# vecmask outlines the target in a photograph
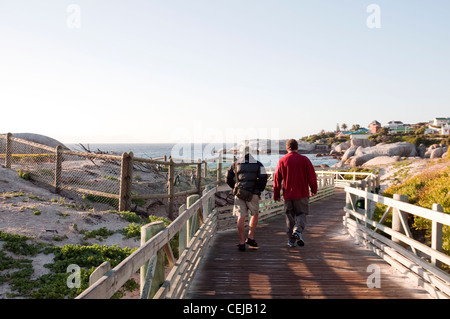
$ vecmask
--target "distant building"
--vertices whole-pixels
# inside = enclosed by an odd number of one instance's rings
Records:
[[[429,127],[425,129],[424,134],[440,134],[440,131],[438,129],[431,127]]]
[[[450,135],[450,125],[444,125],[446,126],[442,126],[440,132],[441,135]]]
[[[441,127],[450,124],[450,118],[446,118],[440,117],[439,118],[435,118],[432,123],[432,125],[436,127]]]
[[[370,133],[375,134],[377,133],[380,128],[381,130],[381,124],[377,121],[375,120],[369,124],[368,128]]]
[[[388,122],[386,127],[390,129],[390,130],[394,130],[398,128],[399,127],[405,126],[404,125],[404,123],[400,121],[390,121]]]

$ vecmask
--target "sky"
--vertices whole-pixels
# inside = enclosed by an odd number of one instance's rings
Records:
[[[385,126],[389,120],[397,120],[412,124],[450,115],[450,0],[399,0],[393,1],[369,0],[129,0],[125,1],[83,0],[0,0],[0,133],[35,133],[50,136],[64,143],[102,143],[227,142],[250,138],[300,138],[322,131],[333,131],[340,124],[368,126],[375,119]]]

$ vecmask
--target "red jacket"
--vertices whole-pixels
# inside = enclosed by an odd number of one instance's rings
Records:
[[[273,187],[274,194],[273,196],[274,200],[280,200],[280,191],[282,182],[283,180],[283,198],[286,200],[290,200],[308,197],[310,196],[309,189],[310,188],[313,194],[317,193],[317,177],[313,166],[310,160],[306,157],[294,151],[289,153],[281,158],[278,163],[274,176]]]

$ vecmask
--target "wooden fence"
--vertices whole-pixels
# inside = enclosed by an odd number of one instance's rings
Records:
[[[269,191],[266,190],[261,194],[259,220],[261,221],[270,217],[283,213],[284,201],[274,201]],[[218,230],[224,230],[231,229],[236,227],[236,219],[232,215],[232,211],[233,205],[229,205],[216,208],[217,216]],[[310,197],[310,203],[314,202],[334,194],[334,176],[317,176],[318,188],[318,193],[314,196]],[[226,185],[218,187],[217,192],[229,191],[231,189]],[[266,188],[271,188],[273,181],[269,180]],[[245,224],[248,225],[248,219]],[[269,193],[268,197],[265,193]]]
[[[364,188],[368,188],[372,192],[378,193],[380,189],[380,176],[374,173],[360,172],[333,171],[333,170],[324,170],[320,171],[316,171],[317,176],[334,176],[334,182],[336,187],[343,188],[347,186],[356,186]]]
[[[442,264],[450,265],[450,257],[443,252],[443,225],[450,226],[450,215],[444,213],[440,205],[434,204],[432,210],[420,207],[407,203],[408,197],[397,195],[393,199],[374,194],[366,190],[360,190],[345,186],[347,200],[343,222],[347,231],[366,247],[372,250],[401,272],[414,280],[418,285],[424,287],[434,298],[450,298],[450,275],[441,269]],[[430,220],[432,224],[432,231],[431,246],[426,245],[414,239],[408,224],[408,214],[424,218]],[[373,210],[376,203],[387,205],[387,209],[378,222],[372,220]],[[392,228],[383,224],[390,213],[392,216]],[[363,203],[362,208],[358,208],[357,201]]]
[[[146,199],[168,199],[168,217],[173,220],[174,216],[174,201],[175,197],[193,194],[201,194],[202,183],[208,175],[208,162],[217,162],[217,172],[214,184],[220,183],[223,179],[223,163],[225,159],[220,152],[216,158],[205,160],[176,162],[171,158],[163,157],[156,159],[149,159],[134,157],[132,152],[119,155],[99,154],[71,151],[58,146],[55,148],[14,137],[10,133],[0,136],[0,141],[4,139],[4,151],[0,150],[0,158],[3,153],[5,167],[18,169],[22,168],[30,174],[32,178],[52,186],[57,193],[63,190],[73,191],[99,199],[111,199],[111,203],[116,203],[119,211],[130,210],[132,201]],[[109,177],[99,177],[105,182],[116,183],[117,187],[107,191],[95,187],[87,188],[85,183],[75,181],[82,180],[81,176],[72,176],[73,183],[66,183],[67,178],[62,178],[63,164],[70,159],[86,159],[92,161],[97,160],[119,167],[117,176]],[[153,165],[167,168],[167,193],[163,194],[150,193],[137,195],[132,193],[133,173],[136,169],[135,165]],[[195,188],[178,192],[175,192],[175,168],[195,166]],[[100,184],[97,180],[95,185]]]

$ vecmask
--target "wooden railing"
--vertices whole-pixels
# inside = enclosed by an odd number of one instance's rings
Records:
[[[450,265],[450,256],[444,253],[442,247],[443,240],[442,235],[443,225],[450,226],[450,215],[445,213],[440,205],[434,204],[432,210],[420,207],[407,203],[407,198],[396,195],[394,199],[381,196],[370,192],[349,187],[345,187],[347,201],[343,221],[345,227],[350,234],[356,238],[365,246],[379,255],[394,267],[412,279],[420,286],[426,289],[433,298],[450,298],[450,275],[441,268],[442,264]],[[407,213],[430,220],[432,224],[432,232],[431,247],[414,239],[409,228]],[[373,211],[376,203],[387,205],[387,209],[378,222],[372,219]],[[392,228],[383,224],[392,211]]]
[[[259,222],[273,216],[283,213],[284,201],[274,201],[271,195],[270,191],[264,191],[261,195],[260,205]],[[317,178],[318,188],[318,193],[314,196],[310,197],[310,202],[314,202],[334,194],[334,176],[318,176]],[[232,215],[232,211],[233,205],[228,205],[217,208],[217,215],[218,230],[227,230],[236,227],[236,219]],[[229,192],[230,190],[229,186],[224,185],[219,187],[217,191],[221,192],[225,191]],[[270,177],[266,188],[271,188],[273,183],[272,179]],[[246,225],[248,224],[248,220],[246,220]]]
[[[343,188],[349,186],[359,186],[363,188],[369,188],[369,190],[378,193],[380,186],[380,179],[379,175],[373,173],[361,172],[331,171],[333,170],[325,170],[321,171],[316,171],[317,176],[334,176],[334,182],[336,187]]]
[[[193,195],[187,198],[187,204],[180,207],[180,214],[167,228],[160,222],[152,223],[141,228],[141,246],[111,271],[109,266],[103,264],[98,267],[91,276],[90,287],[78,296],[77,299],[103,298],[109,298],[135,273],[140,269],[141,283],[141,298],[180,298],[184,297],[196,272],[210,240],[216,231],[228,229],[231,219],[234,228],[236,220],[231,216],[231,211],[224,213],[224,209],[215,207],[215,193],[221,191],[231,191],[227,184],[204,190],[203,196]],[[283,201],[276,202],[270,199],[260,201],[260,218],[264,219],[279,214],[283,211]],[[320,177],[319,182],[320,187],[317,195],[311,198],[312,201],[321,199],[334,193],[333,177]],[[178,233],[179,240],[179,257],[176,261],[170,245],[172,240]],[[165,258],[167,258],[169,268],[164,270]],[[164,272],[168,273],[167,278]]]

